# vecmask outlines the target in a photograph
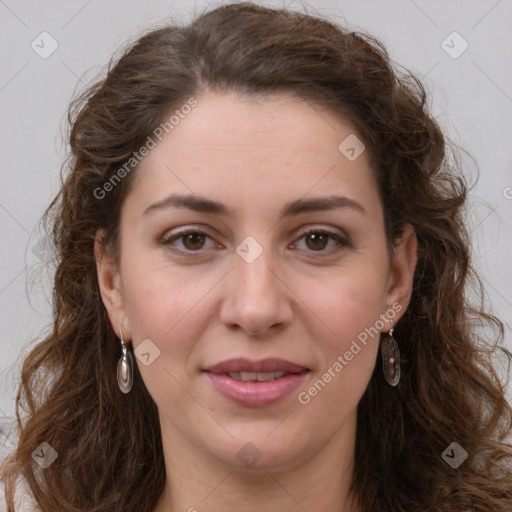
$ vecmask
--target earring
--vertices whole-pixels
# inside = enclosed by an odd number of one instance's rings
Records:
[[[117,370],[117,378],[119,387],[122,392],[126,394],[130,392],[132,388],[133,382],[133,357],[131,353],[127,348],[125,344],[123,339],[122,330],[120,329],[122,351],[122,355],[118,361]]]
[[[396,386],[400,380],[400,356],[398,344],[393,337],[393,329],[392,327],[386,338],[381,344],[381,351],[383,363],[383,369],[384,377],[391,386]]]

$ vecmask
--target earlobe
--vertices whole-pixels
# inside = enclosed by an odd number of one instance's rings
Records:
[[[102,301],[107,311],[114,332],[119,336],[119,331],[122,327],[123,336],[127,342],[131,338],[129,326],[127,317],[120,273],[118,268],[102,241],[102,233],[100,230],[96,235],[94,246],[94,252],[96,263],[98,285],[101,295]]]
[[[388,304],[392,304],[399,303],[402,307],[401,311],[405,312],[409,304],[412,293],[414,274],[417,262],[417,239],[416,234],[412,226],[408,224],[404,228],[402,235],[397,241],[393,253],[393,258],[391,272],[391,280],[388,292]]]

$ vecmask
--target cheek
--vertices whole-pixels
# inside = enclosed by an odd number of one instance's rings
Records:
[[[193,266],[186,268],[173,267],[164,261],[144,260],[144,254],[127,255],[124,261],[123,287],[125,294],[125,303],[135,350],[143,340],[150,339],[160,351],[162,357],[155,361],[168,367],[172,366],[174,373],[184,374],[188,368],[185,367],[189,354],[193,349],[193,340],[200,338],[210,320],[212,312],[208,307],[208,292],[213,289],[220,278],[215,272],[203,273],[195,272]],[[148,378],[155,379],[155,374],[148,374]],[[145,369],[141,368],[143,374]]]
[[[366,266],[365,271],[340,273],[338,278],[330,281],[329,287],[324,286],[322,292],[310,297],[309,302],[317,317],[316,326],[315,341],[320,352],[321,366],[318,370],[326,378],[321,378],[332,390],[337,389],[347,393],[350,389],[357,395],[363,393],[374,367],[380,340],[380,333],[385,328],[380,316],[386,312],[383,308],[384,282],[382,271],[367,271],[371,267]],[[323,322],[318,322],[319,317]]]
[[[381,299],[382,289],[375,285],[376,279],[369,280],[348,278],[338,280],[338,288],[331,287],[328,291],[317,297],[317,307],[324,313],[320,315],[324,321],[316,333],[310,332],[314,339],[320,364],[316,371],[297,396],[298,402],[304,406],[315,424],[325,423],[325,411],[330,410],[330,420],[334,426],[344,421],[356,407],[365,391],[375,367],[380,339],[381,324],[376,325],[383,313]]]
[[[195,347],[194,340],[198,340],[206,328],[208,313],[205,309],[208,301],[201,300],[208,288],[205,280],[187,278],[186,274],[157,265],[149,266],[137,265],[134,258],[132,266],[126,257],[126,266],[129,270],[124,278],[127,309],[132,337],[133,349],[139,354],[150,351],[150,364],[145,364],[144,359],[136,357],[135,361],[148,391],[160,408],[174,407],[183,408],[190,405],[190,397],[183,390],[190,378],[191,365],[188,360]]]
[[[365,265],[358,268],[354,267],[346,268],[332,274],[327,281],[315,288],[317,293],[312,295],[310,286],[306,296],[311,308],[323,322],[326,331],[335,344],[339,344],[341,348],[367,328],[374,326],[376,322],[385,311],[385,269],[375,266]],[[384,326],[379,322],[380,330]]]
[[[142,336],[149,337],[150,333],[158,340],[191,308],[190,303],[197,299],[202,285],[193,279],[187,278],[187,272],[169,264],[161,255],[159,250],[127,249],[123,256],[122,264],[123,288],[127,313],[130,319],[130,326],[135,341]],[[126,246],[130,245],[127,237]],[[135,239],[132,247],[136,245]]]
[[[198,294],[196,288],[182,286],[178,283],[173,283],[172,288],[161,280],[152,284],[151,280],[147,280],[144,285],[135,288],[129,302],[129,310],[130,326],[135,346],[144,339],[149,338],[163,351],[172,352],[174,357],[180,349],[185,349],[198,326],[200,308],[198,306],[202,294]],[[188,329],[188,338],[181,335],[184,329]],[[168,343],[172,339],[172,346]]]

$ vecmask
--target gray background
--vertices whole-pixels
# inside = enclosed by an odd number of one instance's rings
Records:
[[[164,1],[35,1],[0,0],[0,116],[1,165],[0,180],[0,303],[2,334],[0,338],[0,416],[12,417],[20,363],[36,336],[51,325],[51,274],[42,267],[47,256],[41,241],[44,236],[36,230],[38,220],[58,189],[59,170],[66,154],[61,135],[66,108],[76,89],[82,90],[97,74],[120,45],[171,15],[178,21],[186,21],[201,8],[220,2]],[[367,31],[383,40],[394,60],[419,75],[432,96],[432,110],[450,138],[464,146],[476,160],[480,169],[479,180],[471,195],[471,214],[468,220],[472,233],[474,263],[481,272],[486,289],[488,307],[506,323],[505,345],[511,349],[512,277],[511,261],[512,235],[512,68],[510,64],[512,5],[510,0],[449,1],[397,0],[376,1],[344,0],[329,3],[318,0],[309,2],[256,2],[264,4],[301,8],[308,5],[310,12],[326,13],[336,21]],[[57,50],[44,60],[31,46],[33,40],[42,47],[40,33],[47,31],[58,44]],[[457,31],[470,46],[454,59],[465,43],[451,33]],[[45,49],[50,49],[50,41],[46,38]],[[512,387],[508,394],[512,404]]]

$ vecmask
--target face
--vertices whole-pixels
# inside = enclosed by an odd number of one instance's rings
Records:
[[[158,407],[163,435],[191,450],[232,466],[243,467],[243,449],[261,457],[260,467],[288,467],[306,460],[328,443],[354,442],[356,409],[375,367],[380,332],[386,332],[398,321],[408,304],[415,261],[415,238],[408,229],[390,259],[387,248],[382,207],[370,162],[364,150],[357,158],[340,143],[356,133],[351,125],[340,117],[291,96],[279,95],[259,101],[230,94],[207,93],[197,98],[197,106],[152,149],[139,165],[134,186],[123,204],[121,219],[121,258],[119,268],[111,265],[96,245],[100,285],[115,333],[122,323],[124,340],[131,341],[144,383]],[[294,363],[298,366],[272,382],[246,383],[236,380],[254,375],[215,376],[205,370],[221,362],[240,358],[256,363],[271,357]],[[165,201],[172,196],[190,196],[186,201]],[[258,376],[265,381],[280,374]]]

